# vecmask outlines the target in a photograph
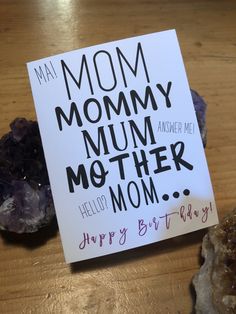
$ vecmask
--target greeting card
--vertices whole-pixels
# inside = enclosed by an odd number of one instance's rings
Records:
[[[47,165],[65,257],[68,263],[87,259],[137,247],[204,228],[217,223],[218,219],[211,182],[184,66],[176,34],[173,30],[120,40],[77,50],[34,61],[27,64]]]

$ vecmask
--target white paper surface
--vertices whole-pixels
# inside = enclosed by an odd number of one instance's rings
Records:
[[[218,222],[212,187],[189,87],[175,30],[170,30],[85,48],[31,62],[27,64],[49,175],[66,261],[70,263],[133,248],[210,226]]]

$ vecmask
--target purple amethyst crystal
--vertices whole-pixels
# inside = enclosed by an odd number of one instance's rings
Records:
[[[29,121],[23,118],[16,118],[10,125],[12,131],[3,136],[0,141],[0,229],[20,233],[29,233],[37,231],[41,227],[48,225],[51,221],[55,214],[49,181],[39,131],[37,122]]]
[[[38,125],[36,121],[29,121],[23,118],[16,118],[10,125],[11,131],[0,139],[0,229],[20,233],[30,233],[35,232],[40,228],[49,224],[55,215],[55,213],[48,176]],[[191,90],[193,101],[204,147],[206,143],[206,132],[205,119],[206,105],[204,101],[195,91]]]
[[[203,99],[196,91],[192,90],[191,89],[191,93],[195,110],[199,127],[203,143],[204,147],[206,146],[206,134],[207,136],[206,127],[206,104]]]

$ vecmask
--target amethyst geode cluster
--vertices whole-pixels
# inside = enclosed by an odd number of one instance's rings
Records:
[[[20,233],[31,233],[46,225],[51,221],[55,214],[49,182],[38,126],[37,121],[28,121],[23,118],[17,118],[10,124],[11,130],[8,134],[4,135],[0,141],[0,229]]]
[[[194,106],[198,123],[204,147],[206,146],[206,138],[207,140],[206,134],[207,136],[206,129],[206,104],[203,99],[196,91],[192,90],[191,89],[191,93]]]
[[[41,227],[48,225],[51,221],[55,214],[49,181],[37,121],[28,121],[23,118],[16,118],[10,125],[11,131],[2,137],[0,141],[0,229],[20,233],[29,233],[37,231]],[[204,146],[206,143],[206,138],[205,117],[206,105],[201,97],[195,91],[191,91],[200,130]]]

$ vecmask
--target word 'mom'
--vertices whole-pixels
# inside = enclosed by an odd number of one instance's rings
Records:
[[[88,90],[86,94],[94,95],[94,88],[95,80],[92,80],[92,71],[95,72],[98,86],[101,90],[107,93],[113,90],[117,87],[118,77],[122,77],[122,81],[125,88],[128,88],[128,78],[135,77],[139,74],[143,80],[150,84],[147,64],[144,55],[141,43],[138,43],[136,55],[134,62],[129,62],[120,49],[116,47],[117,56],[118,62],[114,62],[110,53],[104,50],[100,50],[95,53],[93,57],[93,69],[87,59],[85,55],[82,56],[79,74],[77,79],[69,67],[64,60],[60,60],[68,98],[71,101],[73,91],[78,97],[78,91],[82,89],[83,93],[82,82],[84,80],[83,87],[87,83]],[[63,128],[63,121],[68,125],[72,124],[73,118],[75,118],[76,122],[79,127],[83,126],[83,120],[93,123],[98,123],[105,112],[107,120],[111,120],[112,112],[118,115],[123,111],[127,117],[133,113],[137,114],[140,105],[146,110],[147,104],[151,102],[152,109],[157,110],[158,108],[154,93],[150,86],[146,86],[143,97],[136,91],[132,89],[129,93],[129,97],[122,91],[117,90],[117,95],[114,100],[109,95],[104,95],[101,100],[94,97],[90,97],[78,105],[72,101],[68,113],[59,106],[55,107],[55,111],[59,129],[61,132]],[[169,96],[172,83],[168,82],[166,89],[160,84],[155,84],[158,91],[164,96],[167,108],[171,107]],[[119,64],[119,68],[115,70],[115,64]],[[118,70],[123,75],[117,76]],[[131,111],[130,104],[132,104],[133,112]],[[108,82],[111,86],[105,86]],[[133,67],[131,63],[135,63]],[[106,72],[110,70],[110,74]]]

